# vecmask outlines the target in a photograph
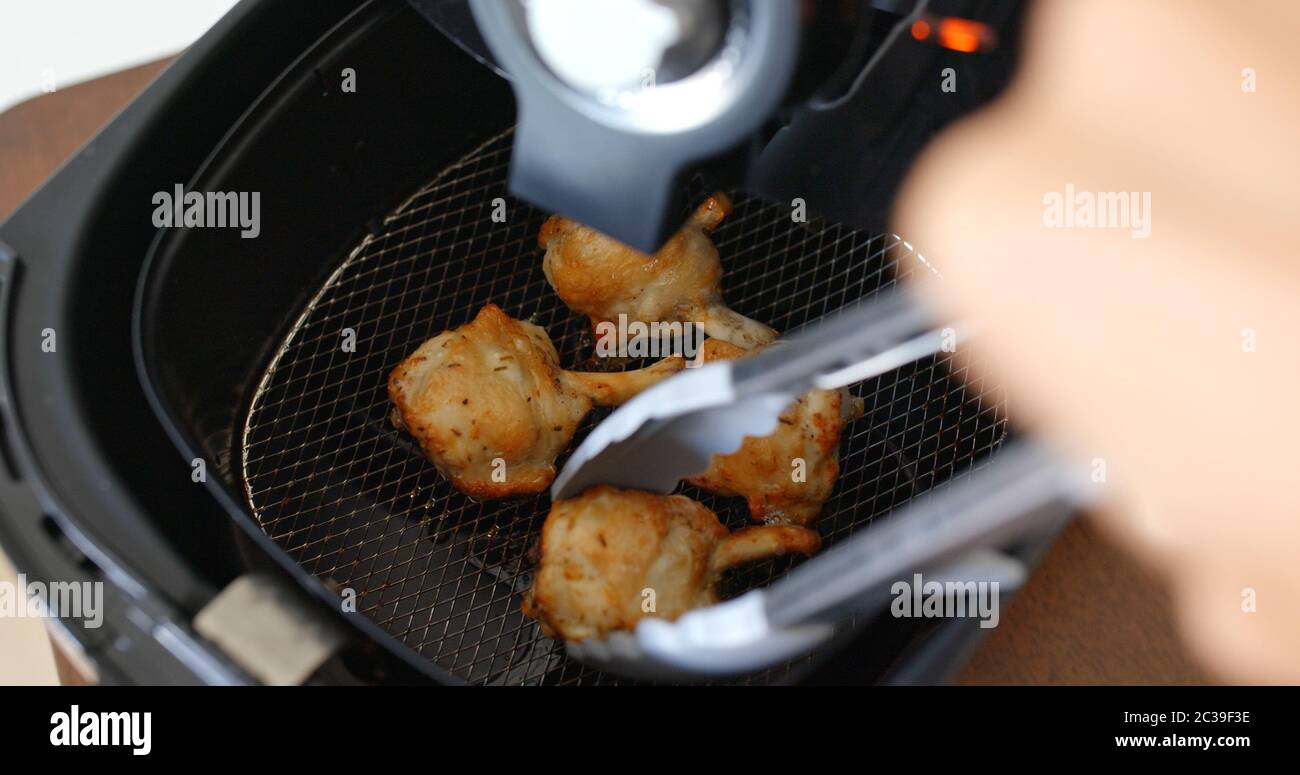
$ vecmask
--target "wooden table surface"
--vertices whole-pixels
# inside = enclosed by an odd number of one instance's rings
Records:
[[[1067,528],[1002,616],[1000,626],[991,632],[958,677],[960,684],[991,684],[1204,683],[1210,678],[1190,661],[1174,632],[1167,593],[1151,575],[1097,533],[1091,524],[1083,520]],[[152,79],[166,65],[165,61],[145,65],[32,99],[0,115],[0,221]],[[61,673],[67,681],[77,680],[61,662]]]

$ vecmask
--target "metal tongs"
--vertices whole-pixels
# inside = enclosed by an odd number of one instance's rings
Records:
[[[1021,440],[1002,448],[985,466],[915,500],[887,518],[815,557],[772,585],[710,607],[692,611],[673,621],[644,618],[632,632],[616,632],[605,639],[566,643],[569,655],[607,670],[650,679],[714,678],[760,670],[807,652],[833,639],[838,622],[885,607],[892,585],[922,571],[928,580],[997,583],[1008,591],[1019,586],[1026,573],[1022,563],[993,550],[1030,536],[1057,530],[1086,499],[1088,489],[1035,443]],[[811,388],[833,389],[868,379],[941,350],[963,326],[934,329],[929,313],[900,293],[862,303],[743,360],[712,363],[680,374],[638,395],[599,425],[574,452],[552,486],[552,499],[570,498],[594,483],[670,493],[682,478],[705,471],[714,455],[735,452],[745,437],[773,433],[781,413],[796,397]]]
[[[573,452],[551,486],[552,500],[573,497],[596,483],[663,493],[673,492],[681,479],[704,472],[715,455],[736,452],[746,436],[763,437],[775,432],[781,413],[799,396],[813,388],[836,389],[877,376],[956,344],[962,327],[933,328],[931,314],[904,295],[894,293],[851,307],[770,345],[754,355],[739,360],[714,362],[687,370],[635,396],[596,427]]]

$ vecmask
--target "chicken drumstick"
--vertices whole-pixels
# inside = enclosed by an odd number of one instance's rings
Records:
[[[771,523],[790,523],[806,525],[815,520],[832,491],[838,474],[838,448],[844,424],[863,415],[863,402],[846,391],[814,389],[801,396],[781,416],[776,431],[767,437],[748,437],[733,454],[715,456],[706,472],[687,480],[703,489],[726,496],[746,497],[753,520]],[[703,359],[707,361],[741,358],[746,351],[719,340],[711,339],[704,343]]]
[[[796,526],[751,527],[730,534],[710,509],[682,495],[663,496],[637,490],[622,490],[602,485],[591,488],[575,498],[554,503],[542,530],[540,560],[522,607],[526,615],[539,621],[545,635],[570,641],[605,637],[610,631],[631,629],[645,616],[674,619],[691,609],[718,602],[715,586],[723,571],[738,564],[784,553],[812,554],[821,546],[818,534]]]
[[[546,251],[543,263],[544,274],[558,295],[570,308],[589,317],[594,327],[604,321],[617,322],[621,313],[629,322],[656,323],[691,322],[702,323],[705,333],[747,349],[771,341],[777,333],[770,328],[733,311],[724,304],[720,286],[722,271],[718,251],[708,236],[730,211],[731,203],[723,194],[711,195],[694,213],[686,225],[652,256],[641,253],[591,229],[557,215],[548,219],[539,232],[539,243]]]
[[[429,339],[392,371],[388,383],[389,396],[395,406],[391,421],[417,439],[429,460],[461,491],[476,498],[496,498],[540,492],[550,484],[556,474],[554,462],[594,404],[612,407],[683,367],[682,358],[669,358],[645,369],[619,373],[586,373],[561,370],[556,349],[542,327],[513,319],[494,304],[486,304],[472,322]]]

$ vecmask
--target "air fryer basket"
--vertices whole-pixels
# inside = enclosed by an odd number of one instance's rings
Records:
[[[400,6],[376,3],[301,59],[246,115],[189,189],[262,191],[263,235],[247,242],[224,230],[173,230],[160,236],[141,284],[137,325],[145,384],[185,453],[211,461],[209,486],[239,523],[251,518],[305,573],[299,578],[325,600],[332,589],[395,639],[454,676],[473,683],[606,683],[616,680],[570,660],[519,611],[520,593],[528,587],[534,542],[550,503],[546,496],[478,503],[454,490],[387,419],[386,374],[427,337],[464,323],[487,301],[547,328],[566,367],[596,369],[586,322],[567,310],[545,282],[536,235],[545,214],[511,198],[506,191],[512,120],[508,87]],[[867,413],[845,430],[838,484],[817,526],[828,546],[983,459],[1005,439],[1007,428],[1001,390],[964,379],[949,356],[924,360],[855,387]],[[730,307],[786,331],[932,267],[912,246],[895,236],[862,234],[828,222],[795,222],[790,208],[734,192],[735,209],[714,235],[724,263],[723,290]],[[743,569],[724,580],[730,593],[767,582],[789,566],[778,560]],[[747,523],[745,503],[685,488],[734,529]],[[360,75],[356,94],[334,92],[331,74],[352,66]],[[747,677],[752,682],[779,681],[798,673],[798,664]],[[493,222],[498,197],[505,201],[506,222]],[[596,412],[579,431],[575,443],[604,415]],[[708,189],[693,180],[690,195],[698,200]]]
[[[566,309],[544,280],[536,237],[545,214],[509,198],[505,185],[511,137],[508,132],[491,139],[437,176],[363,240],[314,297],[273,358],[253,398],[240,449],[245,496],[264,530],[298,562],[337,589],[355,591],[357,608],[411,647],[467,681],[483,683],[590,683],[610,679],[571,661],[519,611],[519,595],[530,585],[531,548],[551,502],[543,495],[513,501],[477,502],[452,488],[421,455],[418,445],[390,425],[385,375],[425,339],[468,321],[489,300],[548,329],[568,368],[594,368],[587,322]],[[947,357],[924,361],[858,387],[868,412],[845,433],[840,480],[818,526],[830,545],[971,463],[1001,441],[1005,427],[1000,405],[956,382]],[[920,256],[897,237],[864,235],[823,223],[794,223],[789,208],[765,204],[733,191],[737,207],[714,236],[725,263],[724,291],[735,309],[784,330],[798,326],[888,286],[910,271],[931,271]],[[745,503],[686,487],[682,491],[711,507],[733,528],[746,525]],[[778,566],[769,561],[730,580],[734,587],[770,582]],[[496,198],[506,201],[506,223],[491,220]],[[344,332],[355,339],[355,352],[344,351]],[[592,416],[577,437],[600,419]]]

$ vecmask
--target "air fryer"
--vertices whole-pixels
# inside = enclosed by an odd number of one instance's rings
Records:
[[[105,683],[205,682],[586,684],[622,682],[574,661],[519,611],[547,498],[477,502],[455,491],[387,420],[386,373],[425,338],[466,321],[487,301],[547,328],[568,367],[591,366],[588,329],[549,291],[535,234],[548,212],[511,193],[516,101],[509,83],[405,2],[245,0],[165,72],[0,228],[4,363],[0,540],[17,565],[32,578],[105,581],[107,615],[100,629],[55,619],[55,637]],[[726,189],[737,207],[716,234],[729,304],[784,331],[934,267],[897,234],[855,229],[817,211],[798,221],[754,162],[759,131],[724,164],[698,164],[681,175],[670,222],[708,191]],[[829,545],[992,455],[1009,435],[1007,408],[996,385],[970,384],[946,355],[924,360],[855,387],[868,413],[845,431],[839,483],[818,527]],[[954,671],[980,631],[972,622],[883,618],[849,624],[836,646],[738,682],[937,682]],[[155,228],[152,195],[181,185],[188,191],[256,191],[261,199],[260,236],[244,240],[237,229]],[[935,109],[933,93],[904,84],[912,93],[880,135],[915,150],[959,109]],[[948,65],[973,74],[986,98],[1005,77],[1009,56],[970,57],[907,41],[913,69],[934,75]],[[224,610],[232,599],[257,602],[281,643],[263,654]],[[766,583],[789,566],[766,562],[725,579],[729,593]],[[743,504],[686,488],[734,528],[746,522]],[[906,14],[877,21],[876,45]],[[317,654],[298,674],[282,665]],[[345,68],[355,77],[355,90],[341,88]],[[1017,547],[1029,559],[1044,547]]]

